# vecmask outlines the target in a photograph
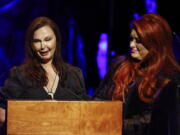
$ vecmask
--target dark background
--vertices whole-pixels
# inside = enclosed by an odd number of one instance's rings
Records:
[[[129,33],[129,23],[134,19],[133,14],[137,12],[140,16],[148,12],[145,5],[145,0],[0,0],[0,71],[0,85],[3,85],[11,67],[22,63],[24,58],[24,39],[26,30],[31,21],[36,17],[41,16],[47,16],[54,20],[59,26],[62,37],[62,45],[63,51],[62,53],[65,61],[81,68],[83,71],[85,78],[87,90],[90,95],[100,82],[96,60],[98,47],[97,45],[99,40],[100,34],[105,33],[109,35],[108,60],[108,64],[116,55],[123,55],[128,53],[128,47],[129,43],[128,39]],[[165,18],[170,24],[173,30],[177,35],[174,42],[176,50],[175,53],[179,60],[178,50],[180,45],[180,41],[177,36],[180,34],[180,17],[178,4],[178,0],[172,0],[168,1],[160,0],[156,0],[156,12]],[[83,43],[83,47],[81,50],[82,55],[79,56],[77,43],[77,39]],[[115,53],[112,55],[112,51]]]

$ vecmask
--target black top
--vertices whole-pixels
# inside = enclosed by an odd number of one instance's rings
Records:
[[[138,84],[138,82],[134,82],[130,84],[129,85],[129,89],[128,93],[125,94],[125,101],[123,104],[123,135],[180,135],[180,89],[178,88],[178,84],[180,84],[180,75],[178,72],[178,74],[171,76],[169,76],[171,80],[171,81],[167,86],[162,89],[160,89],[156,99],[153,104],[149,104],[144,102],[139,98],[137,90]],[[112,78],[115,72],[119,66],[126,58],[121,56],[114,60],[113,63],[109,69],[109,70],[105,77],[100,84],[95,93],[94,98],[98,100],[112,100],[112,94],[114,90],[115,86],[114,82],[113,82]]]
[[[5,82],[4,86],[0,88],[0,107],[7,109],[7,100],[11,99],[22,100],[51,100],[51,96],[47,94],[43,87],[33,87],[32,82],[31,80],[26,77],[25,73],[25,69],[22,66],[18,67],[13,67],[10,71],[9,77],[8,78]],[[58,85],[56,91],[54,95],[54,99],[57,100],[88,100],[89,98],[86,94],[84,80],[82,73],[80,69],[64,63],[62,67],[62,75],[59,79]],[[5,135],[6,135],[6,123],[4,123],[2,127],[0,129],[0,134]]]
[[[51,96],[47,94],[43,87],[33,87],[32,82],[25,75],[24,69],[21,65],[20,67],[13,67],[10,72],[10,74],[8,78],[5,82],[4,86],[0,88],[0,107],[6,108],[6,100],[10,99],[29,100],[42,100],[51,99]],[[84,80],[81,70],[79,68],[71,66],[72,65],[65,64],[62,71],[64,75],[63,80],[64,78],[63,83],[61,83],[62,81],[60,77],[58,84],[54,97],[55,100],[86,100],[89,98],[86,94]]]

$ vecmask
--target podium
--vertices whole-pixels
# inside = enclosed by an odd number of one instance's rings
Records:
[[[54,101],[50,100],[40,101],[24,101],[14,100],[16,101],[10,100],[12,101],[8,101],[7,120],[7,134],[10,135],[121,135],[122,133],[122,102],[118,101]]]

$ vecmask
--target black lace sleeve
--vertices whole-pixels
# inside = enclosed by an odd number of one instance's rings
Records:
[[[180,90],[179,83],[180,85],[180,80],[176,78],[174,80],[174,78],[176,75],[172,78],[172,81],[164,88],[163,89],[157,98],[155,102],[153,107],[152,118],[150,126],[150,135],[158,134],[159,135],[180,135],[180,95]]]
[[[145,112],[144,114],[140,115],[136,115],[131,118],[132,119],[127,119],[123,120],[123,135],[148,135],[149,125],[151,117],[151,112]]]
[[[138,115],[134,115],[130,118],[124,119],[123,124],[123,135],[180,135],[180,86],[179,88],[180,81],[176,80],[173,79],[166,87],[162,88],[158,96],[152,105],[150,105],[150,109],[142,113],[143,114],[138,113]],[[137,106],[135,110],[138,110]],[[131,112],[134,110],[128,110]],[[132,105],[135,106],[135,103]],[[131,109],[133,108],[131,105]]]
[[[125,101],[123,105],[123,135],[148,135],[149,124],[151,119],[152,109],[152,105],[144,102],[140,99],[137,91],[138,83],[139,82],[134,81],[128,86],[129,91],[126,93],[125,94]]]

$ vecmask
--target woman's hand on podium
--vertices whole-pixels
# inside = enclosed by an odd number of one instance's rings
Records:
[[[0,127],[1,127],[5,120],[5,109],[1,108],[0,109]]]

